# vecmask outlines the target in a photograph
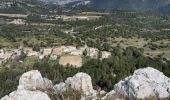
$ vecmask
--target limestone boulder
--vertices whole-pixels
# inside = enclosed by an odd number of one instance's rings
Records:
[[[54,88],[53,87],[52,82],[46,78],[42,78],[41,73],[37,70],[34,70],[27,72],[22,75],[19,80],[18,90],[17,88],[17,90],[2,98],[1,100],[50,100],[49,96],[44,92],[48,89]]]
[[[37,70],[33,70],[28,72],[27,72],[22,75],[19,80],[19,85],[24,87],[25,89],[30,90],[44,90],[48,88],[52,88],[53,86],[52,87],[52,82],[46,78],[44,78],[42,77],[40,72]]]
[[[88,96],[88,95],[92,95],[93,91],[94,92],[91,80],[91,78],[88,74],[80,72],[78,73],[72,77],[67,78],[65,82],[67,86],[70,86],[73,90],[80,91],[85,95]]]
[[[133,75],[126,78],[115,85],[114,88],[115,92],[118,93],[122,94],[122,95],[131,99],[143,99],[147,98],[154,97],[161,99],[169,98],[170,96],[170,78],[166,77],[163,73],[153,68],[149,67],[146,68],[140,69],[139,69],[135,71]]]

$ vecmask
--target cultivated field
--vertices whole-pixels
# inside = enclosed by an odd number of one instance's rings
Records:
[[[0,13],[0,16],[11,17],[17,17],[21,18],[25,18],[29,15],[17,14],[8,14]]]

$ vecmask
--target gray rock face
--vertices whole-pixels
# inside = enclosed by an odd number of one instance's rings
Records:
[[[136,70],[133,75],[126,78],[118,83],[114,86],[115,90],[115,92],[122,94],[122,95],[131,99],[133,98],[138,99],[143,99],[151,97],[164,98],[169,98],[170,96],[170,78],[166,77],[163,73],[157,70],[150,67],[142,69],[140,69]]]

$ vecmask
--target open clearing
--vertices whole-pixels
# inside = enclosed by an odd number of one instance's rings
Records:
[[[66,56],[62,56],[59,60],[59,64],[65,66],[68,64],[73,66],[77,68],[81,67],[82,65],[82,60],[81,56],[72,56],[68,55]]]

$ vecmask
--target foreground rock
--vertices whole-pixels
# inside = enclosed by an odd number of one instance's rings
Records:
[[[50,99],[47,94],[46,94],[43,92],[36,90],[37,91],[32,91],[26,90],[22,87],[21,87],[16,90],[18,91],[15,91],[9,94],[9,96],[6,96],[1,99],[2,100],[50,100]]]
[[[46,93],[42,92],[42,91],[50,89],[52,85],[52,82],[45,78],[42,78],[42,77],[39,71],[35,70],[33,70],[25,73],[20,77],[18,89],[15,91],[9,94],[9,96],[6,96],[0,100],[50,100],[50,99]]]
[[[38,90],[36,89],[42,90],[46,90],[48,88],[52,88],[53,86],[51,81],[46,78],[42,78],[41,73],[37,70],[34,70],[27,72],[23,74],[20,78],[19,82],[19,86],[23,86],[25,88],[23,89],[30,90]]]
[[[64,82],[62,82],[53,86],[52,82],[46,78],[43,78],[40,73],[40,72],[36,70],[33,70],[25,73],[20,77],[18,89],[17,90],[2,98],[1,100],[50,100],[49,96],[45,93],[48,93],[50,90],[50,94],[56,95],[61,94],[69,94],[71,93],[67,93],[68,91],[73,90],[71,94],[80,93],[79,94],[79,96],[83,98],[86,98],[95,95],[95,91],[93,90],[92,81],[91,83],[91,78],[88,74],[84,73],[78,73],[72,77],[67,78],[67,79],[64,84]]]
[[[91,95],[93,92],[94,91],[93,88],[91,80],[91,78],[88,74],[84,73],[78,73],[72,77],[68,78],[67,79],[65,82],[67,85],[67,86],[71,86],[71,88],[75,90],[80,91],[85,95]]]
[[[92,97],[91,98],[96,96],[96,92],[97,91],[93,90],[92,81],[91,83],[91,78],[88,74],[80,72],[78,73],[72,77],[67,78],[64,84],[64,82],[59,83],[54,86],[55,94],[58,94],[63,93],[69,90],[75,90],[72,92],[79,93],[81,94],[81,98],[88,98]]]
[[[53,86],[52,82],[46,78],[43,78],[40,73],[40,72],[36,70],[32,70],[23,74],[20,78],[18,88],[17,90],[2,98],[1,100],[50,100],[50,97],[53,99],[60,100],[60,99],[67,100],[67,99],[72,100],[96,100],[100,98],[96,96],[98,92],[94,90],[92,85],[91,78],[88,74],[80,72],[75,75],[72,77],[67,78],[65,82],[62,82]],[[136,70],[133,75],[126,78],[115,85],[113,90],[105,95],[105,96],[101,97],[101,100],[123,100],[128,99],[132,100],[141,99],[147,99],[149,100],[154,98],[159,99],[170,99],[170,78],[166,77],[164,74],[157,70],[149,67],[148,68],[140,69]],[[48,94],[51,94],[49,98]],[[103,95],[101,92],[99,94]]]
[[[115,97],[116,92],[113,90],[109,92],[105,95],[105,96],[100,99],[104,100],[113,99],[114,100],[118,98],[119,97]]]
[[[115,90],[115,92],[120,94],[125,97],[127,97],[131,99],[140,99],[153,98],[153,97],[161,99],[166,99],[170,97],[170,78],[166,77],[163,73],[157,70],[150,67],[142,69],[140,69],[136,70],[133,75],[128,77],[124,80],[120,81],[119,83],[114,86]]]
[[[54,88],[54,92],[55,94],[59,94],[65,92],[67,90],[66,85],[64,82],[60,82],[62,83],[57,84],[52,88]]]

